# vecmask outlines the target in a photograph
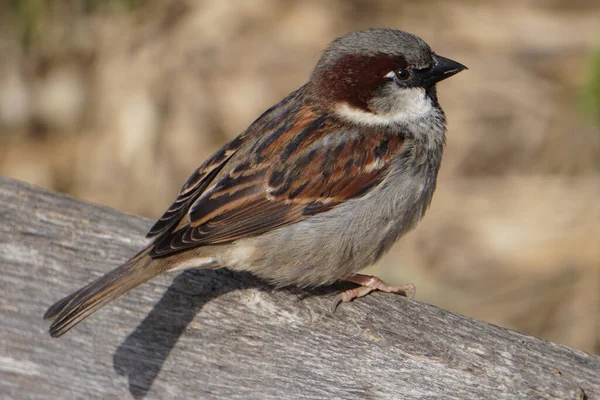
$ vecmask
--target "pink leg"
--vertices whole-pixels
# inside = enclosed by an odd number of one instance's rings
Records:
[[[362,285],[356,288],[348,290],[339,294],[334,300],[332,306],[332,311],[335,312],[335,310],[340,303],[348,302],[356,298],[365,296],[373,291],[377,290],[389,293],[393,293],[407,297],[407,292],[411,293],[409,299],[413,298],[416,292],[416,288],[413,284],[409,284],[394,286],[388,284],[377,277],[363,274],[355,274],[342,279],[344,280]]]

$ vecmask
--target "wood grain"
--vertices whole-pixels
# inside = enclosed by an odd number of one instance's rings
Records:
[[[144,235],[151,224],[148,220],[103,207],[86,203],[13,180],[0,178],[0,398],[70,399],[77,398],[306,399],[600,399],[600,358],[443,310],[430,305],[379,292],[339,308],[335,315],[328,312],[335,288],[316,291],[274,290],[250,275],[221,271],[191,271],[159,277],[101,310],[59,340],[50,338],[41,316],[50,304],[126,260],[144,244]]]

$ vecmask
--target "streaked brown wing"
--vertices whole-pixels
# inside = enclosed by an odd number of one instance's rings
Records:
[[[160,257],[198,246],[227,243],[246,237],[258,235],[288,224],[294,223],[334,207],[347,200],[365,195],[385,178],[392,158],[403,147],[403,138],[383,131],[362,129],[360,133],[334,118],[311,110],[301,109],[255,142],[248,155],[248,160],[237,165],[201,193],[189,207],[189,223],[159,238],[150,255],[154,257]]]
[[[243,142],[245,136],[241,135],[229,143],[210,158],[191,175],[181,189],[177,198],[164,214],[159,218],[146,235],[146,238],[152,238],[163,234],[178,224],[181,219],[187,212],[191,203],[202,193],[214,178],[224,167],[233,155],[236,153]]]
[[[302,88],[292,93],[278,104],[265,111],[247,130],[227,144],[199,167],[189,178],[180,190],[177,199],[152,227],[147,234],[147,238],[156,238],[157,242],[172,234],[171,230],[175,230],[189,210],[191,205],[207,188],[240,148],[251,138],[264,134],[270,137],[276,137],[279,131],[284,131],[295,122],[295,114],[292,107],[298,97],[302,95]],[[281,121],[281,115],[289,115],[291,118],[285,118]]]

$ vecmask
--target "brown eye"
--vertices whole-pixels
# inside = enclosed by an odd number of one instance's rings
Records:
[[[409,72],[406,70],[398,70],[394,72],[395,76],[396,79],[402,81],[407,80],[410,76]]]

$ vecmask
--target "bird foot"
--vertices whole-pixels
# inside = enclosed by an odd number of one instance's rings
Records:
[[[416,293],[416,288],[414,284],[409,284],[393,286],[388,284],[379,278],[371,275],[355,274],[342,279],[362,286],[342,292],[333,300],[332,309],[334,313],[339,304],[351,301],[357,298],[365,296],[373,291],[377,290],[388,293],[392,293],[407,297],[409,299],[413,299]],[[410,292],[410,296],[406,295]]]

